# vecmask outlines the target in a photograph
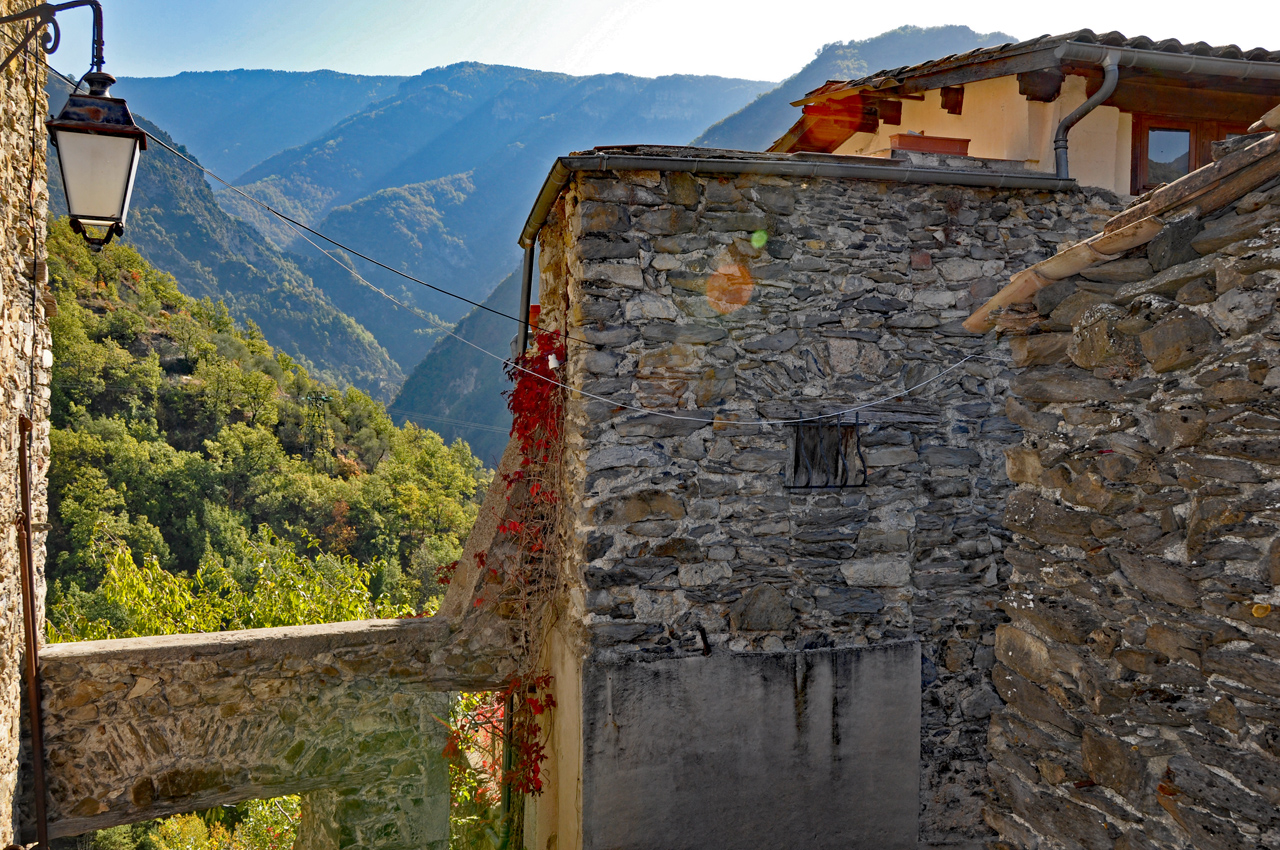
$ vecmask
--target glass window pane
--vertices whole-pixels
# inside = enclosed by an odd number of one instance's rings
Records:
[[[1164,129],[1150,129],[1148,133],[1147,175],[1149,185],[1171,182],[1189,173],[1191,134],[1189,130]]]

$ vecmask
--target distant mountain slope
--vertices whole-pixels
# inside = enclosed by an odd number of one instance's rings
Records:
[[[771,84],[713,77],[639,78],[621,74],[578,77],[505,67],[466,63],[432,70],[403,83],[397,95],[349,117],[312,142],[274,156],[243,176],[244,189],[361,251],[434,284],[481,301],[518,259],[516,235],[555,156],[595,145],[644,141],[659,144],[684,144],[717,117],[741,106]],[[328,259],[312,257],[305,267],[323,290],[372,331],[406,371],[425,355],[431,339],[415,333],[420,321],[374,300]],[[361,270],[375,283],[452,322],[463,315],[468,305],[362,265]],[[218,197],[226,210],[254,224],[272,239],[307,257],[312,252],[255,206],[224,191]]]
[[[836,42],[825,46],[812,62],[771,91],[762,95],[745,107],[711,126],[694,141],[696,146],[745,150],[764,150],[785,133],[799,117],[799,110],[790,104],[827,81],[852,79],[883,69],[889,69],[965,52],[980,47],[1018,41],[1015,37],[1002,33],[979,34],[965,26],[946,26],[926,28],[906,26],[862,41]]]
[[[393,94],[406,76],[360,76],[327,71],[299,72],[243,70],[186,73],[160,78],[120,78],[112,93],[129,101],[131,108],[183,138],[202,163],[227,179],[233,179],[260,162],[281,151],[310,141],[346,116]]]
[[[509,385],[504,375],[501,362],[452,337],[441,338],[422,361],[414,369],[387,410],[398,423],[407,419],[439,433],[449,445],[456,437],[466,440],[475,456],[492,468],[496,466],[507,443],[511,420],[502,393]],[[510,342],[517,330],[516,322],[475,307],[458,323],[455,334],[502,358],[510,357]],[[513,272],[503,280],[484,303],[494,309],[513,314],[519,297],[519,272]]]
[[[383,401],[396,391],[404,375],[369,331],[341,312],[291,258],[281,252],[249,226],[226,215],[218,205],[202,174],[158,145],[152,144],[140,160],[128,224],[123,238],[155,266],[174,275],[185,295],[223,300],[237,320],[256,322],[270,343],[305,365],[314,376],[341,386],[354,385]],[[50,168],[50,216],[67,213],[57,168]],[[173,145],[164,131],[135,114],[141,127]]]

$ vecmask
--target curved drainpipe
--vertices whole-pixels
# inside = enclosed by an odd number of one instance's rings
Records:
[[[517,315],[520,321],[516,356],[522,355],[527,349],[530,324],[530,312],[534,248],[535,240],[531,240],[524,247],[521,286],[521,298],[520,311]]]
[[[1055,167],[1056,177],[1060,179],[1069,179],[1068,135],[1072,127],[1113,94],[1118,82],[1119,60],[1119,52],[1108,50],[1101,62],[1104,71],[1104,78],[1102,86],[1096,93],[1063,119],[1057,129],[1054,139]]]

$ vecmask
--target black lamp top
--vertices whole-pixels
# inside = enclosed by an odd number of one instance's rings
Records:
[[[135,122],[124,99],[110,97],[110,86],[117,81],[109,74],[100,71],[87,73],[84,79],[89,85],[89,93],[72,93],[57,118],[45,122],[51,132],[59,130],[134,137],[138,139],[142,149],[146,149],[146,134]]]

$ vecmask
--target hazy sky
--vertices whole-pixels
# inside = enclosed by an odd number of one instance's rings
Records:
[[[354,73],[407,75],[465,59],[580,74],[618,72],[649,76],[674,73],[713,74],[777,81],[799,70],[824,43],[867,38],[902,25],[966,24],[978,32],[1004,31],[1020,39],[1083,28],[1223,44],[1280,49],[1280,14],[1211,14],[1213,3],[1134,0],[1070,0],[1063,2],[921,0],[865,3],[854,0],[788,0],[720,2],[709,0],[305,0],[104,0],[107,70],[119,76],[165,76],[183,71],[246,68],[309,70],[325,68]],[[88,64],[88,10],[63,12],[64,40],[52,63],[77,76]],[[1238,12],[1269,9],[1266,0],[1230,4]]]

